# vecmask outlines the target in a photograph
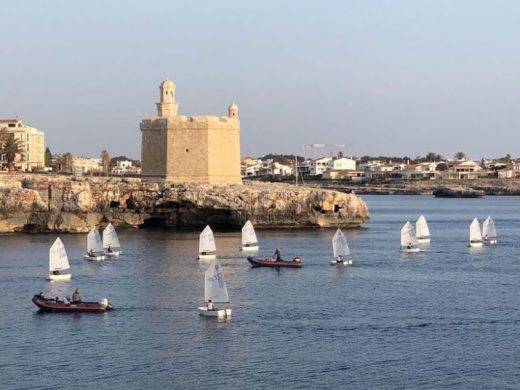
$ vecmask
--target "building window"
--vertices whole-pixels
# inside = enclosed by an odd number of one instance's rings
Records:
[[[185,150],[187,154],[189,151],[189,149],[187,148]]]

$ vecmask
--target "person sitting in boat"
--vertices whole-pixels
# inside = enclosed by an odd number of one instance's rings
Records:
[[[407,249],[412,249],[412,245],[410,242],[407,246]]]
[[[55,275],[60,275],[60,271],[56,270],[52,272],[54,276]]]
[[[343,261],[343,260],[341,255],[338,255],[337,259],[337,263],[342,263]]]
[[[80,289],[78,287],[73,294],[72,297],[72,303],[81,303]]]
[[[108,253],[112,253],[113,252],[111,246],[108,246],[107,251]]]
[[[94,253],[92,249],[90,249],[87,254],[89,257],[93,257],[95,256]]]
[[[206,305],[206,307],[208,311],[212,311],[216,309],[214,309],[213,303],[211,299],[209,299]]]
[[[273,257],[275,261],[279,261],[283,260],[281,258],[281,253],[279,249],[280,248],[276,248],[274,253],[273,256]]]

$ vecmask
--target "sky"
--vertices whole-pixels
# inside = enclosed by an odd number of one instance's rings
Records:
[[[71,152],[77,155],[96,157],[106,148],[112,156],[123,155],[140,159],[140,120],[155,115],[161,81],[167,77],[176,83],[180,115],[227,115],[227,106],[234,101],[240,108],[242,156],[260,156],[270,153],[310,155],[304,144],[345,144],[342,148],[327,147],[315,150],[318,156],[341,150],[347,155],[418,156],[432,151],[449,157],[461,150],[471,158],[520,155],[520,49],[520,0],[343,0],[180,1],[164,0],[132,1],[92,0],[88,1],[0,0],[0,118],[20,117],[24,122],[45,131],[46,143],[53,153]]]

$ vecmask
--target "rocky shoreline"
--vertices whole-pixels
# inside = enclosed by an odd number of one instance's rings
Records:
[[[238,229],[248,218],[256,226],[261,228],[286,227],[290,228],[313,227],[358,227],[369,220],[369,211],[365,202],[355,194],[332,190],[271,183],[249,183],[245,185],[214,186],[210,185],[171,185],[163,186],[156,183],[147,183],[135,178],[77,178],[57,175],[17,174],[3,174],[0,178],[0,233],[13,232],[50,232],[86,233],[94,226],[102,226],[110,222],[119,227],[134,227],[199,228],[208,224],[218,229]]]
[[[476,191],[488,196],[520,196],[520,179],[479,179],[475,180],[437,180],[433,181],[429,180],[425,181],[392,181],[380,183],[351,183],[339,181],[317,181],[307,182],[306,185],[317,188],[332,189],[339,191],[349,192],[353,191],[358,194],[389,195],[433,195],[433,192],[440,188],[445,188],[457,191],[465,191],[469,193]]]

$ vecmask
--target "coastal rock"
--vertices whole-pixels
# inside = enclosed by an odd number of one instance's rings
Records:
[[[358,227],[369,220],[369,212],[366,203],[353,193],[296,186],[284,184],[258,183],[222,186],[181,184],[164,186],[143,182],[139,179],[115,178],[78,178],[54,175],[33,175],[5,174],[0,177],[0,232],[61,232],[82,233],[87,232],[94,226],[112,222],[115,226],[138,227],[155,227],[194,228],[209,224],[217,228],[240,228],[248,218],[256,227]]]

